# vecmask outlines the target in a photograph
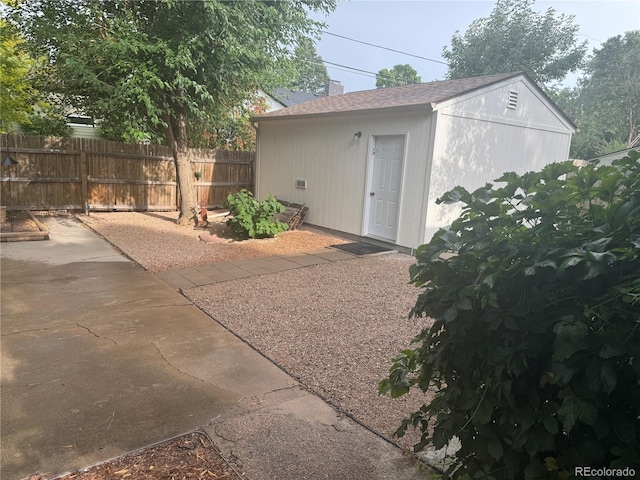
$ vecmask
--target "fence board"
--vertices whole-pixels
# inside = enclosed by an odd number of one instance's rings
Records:
[[[59,209],[84,210],[88,204],[92,210],[177,210],[178,200],[175,166],[170,150],[167,146],[126,144],[97,139],[77,138],[55,138],[5,134],[0,136],[0,155],[4,158],[9,155],[20,163],[12,167],[3,166],[0,175],[0,204],[19,210],[36,210]],[[197,150],[188,152],[193,172],[201,172],[201,178],[195,185],[198,200],[212,207],[222,205],[229,193],[234,193],[243,188],[253,189],[255,152]]]

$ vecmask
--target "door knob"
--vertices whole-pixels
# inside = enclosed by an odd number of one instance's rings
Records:
[[[370,192],[370,196],[374,196],[375,194],[375,192]]]

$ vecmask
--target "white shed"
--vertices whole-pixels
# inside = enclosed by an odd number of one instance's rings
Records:
[[[272,193],[277,198],[309,207],[307,223],[412,249],[430,240],[438,228],[449,224],[458,216],[458,211],[435,203],[438,197],[458,184],[473,190],[509,171],[521,173],[539,169],[549,163],[567,160],[572,135],[577,128],[524,72],[435,82],[329,96],[252,118],[258,132],[255,194],[260,199]]]

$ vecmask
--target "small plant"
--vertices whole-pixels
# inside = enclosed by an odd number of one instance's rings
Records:
[[[401,437],[410,424],[423,432],[418,450],[429,444],[440,449],[457,436],[462,444],[444,478],[469,479],[567,479],[577,475],[577,468],[601,469],[616,477],[640,474],[640,154],[633,152],[609,166],[576,168],[571,162],[549,165],[539,172],[503,174],[500,189],[490,184],[471,193],[459,186],[447,193],[437,202],[463,205],[462,215],[448,228],[440,230],[429,243],[418,248],[417,263],[410,268],[411,282],[422,289],[410,316],[429,316],[435,321],[412,341],[414,346],[394,358],[389,377],[380,383],[379,390],[398,398],[414,387],[434,394],[433,400],[405,420],[396,434]]]
[[[235,194],[229,194],[225,203],[225,208],[229,209],[231,218],[226,223],[232,230],[236,239],[261,238],[270,238],[274,237],[279,233],[286,231],[289,227],[287,224],[273,218],[275,214],[285,212],[285,207],[277,201],[275,197],[269,195],[266,200],[261,202],[255,199],[252,193],[245,189]]]

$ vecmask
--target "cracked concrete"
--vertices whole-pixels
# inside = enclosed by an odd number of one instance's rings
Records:
[[[151,343],[151,344],[156,350],[158,354],[163,360],[168,365],[172,368],[176,370],[178,372],[183,375],[185,375],[197,381],[201,382],[206,383],[206,380],[190,374],[181,370],[170,362],[162,353],[159,347],[153,343]]]
[[[386,480],[390,478],[405,480],[423,480],[429,476],[429,469],[418,464],[412,457],[401,455],[386,442],[347,418],[339,415],[318,397],[308,393],[303,396],[228,418],[220,418],[208,425],[205,430],[227,458],[231,459],[237,469],[251,479],[286,479],[325,480],[329,479],[362,480]]]
[[[116,341],[106,336],[102,336],[97,334],[90,329],[90,328],[85,326],[78,323],[75,324],[75,325],[85,330],[97,338],[103,338],[107,340],[112,342],[114,345],[118,345]]]
[[[50,242],[10,243],[0,251],[2,281],[0,367],[0,429],[2,478],[21,479],[37,472],[52,476],[81,468],[199,428],[205,429],[228,457],[236,460],[251,480],[382,478],[415,479],[426,477],[416,461],[355,423],[337,414],[332,408],[161,281],[110,249],[107,243],[67,219],[48,219],[51,233]]]

